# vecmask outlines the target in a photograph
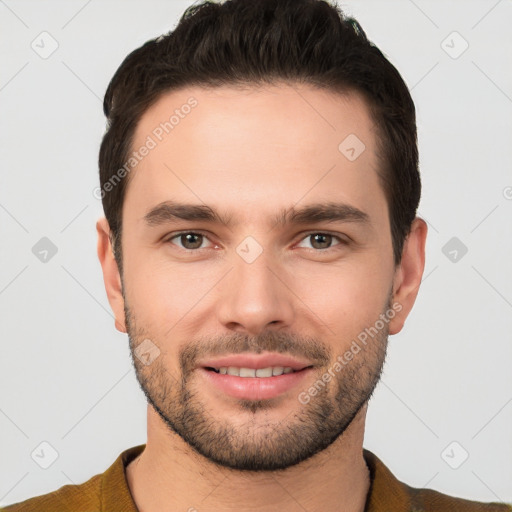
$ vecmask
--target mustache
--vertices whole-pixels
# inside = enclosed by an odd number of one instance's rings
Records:
[[[195,342],[189,343],[179,351],[180,366],[184,377],[193,371],[199,358],[224,356],[234,354],[272,352],[289,355],[305,359],[318,366],[324,366],[329,364],[332,354],[330,348],[326,346],[318,339],[302,335],[294,335],[282,332],[271,332],[267,331],[257,336],[250,336],[246,334],[238,333],[220,336],[215,339],[209,338],[201,338]]]

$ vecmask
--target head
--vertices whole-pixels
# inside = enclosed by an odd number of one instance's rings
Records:
[[[146,43],[127,57],[110,82],[103,105],[108,122],[99,157],[101,193],[106,218],[98,222],[98,248],[108,296],[120,331],[128,332],[137,377],[149,403],[167,428],[208,459],[234,469],[258,470],[281,469],[304,461],[334,443],[364,410],[381,375],[389,335],[400,331],[414,303],[423,271],[426,224],[416,216],[420,192],[414,103],[399,73],[367,38],[356,20],[345,17],[339,8],[318,0],[234,0],[221,3],[204,2],[187,10],[174,31]],[[309,364],[297,385],[276,396],[253,399],[229,396],[211,385],[204,361],[227,354],[285,354]],[[137,356],[140,347],[152,356],[145,360]]]

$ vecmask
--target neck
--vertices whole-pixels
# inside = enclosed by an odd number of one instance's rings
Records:
[[[235,509],[239,512],[275,512],[285,510],[291,512],[309,510],[363,512],[370,484],[369,472],[363,457],[363,446],[364,428],[367,406],[365,405],[359,412],[344,433],[326,449],[301,463],[281,471],[259,472],[239,471],[222,467],[206,459],[195,451],[177,435],[169,430],[152,407],[148,405],[148,438],[144,452],[127,466],[126,472],[128,485],[139,511],[150,512],[170,509],[205,512]]]

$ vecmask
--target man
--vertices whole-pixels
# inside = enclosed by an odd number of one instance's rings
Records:
[[[100,149],[100,190],[106,218],[98,220],[98,254],[117,329],[128,334],[137,378],[148,401],[148,443],[126,450],[104,474],[4,509],[10,511],[280,511],[511,511],[512,507],[502,503],[480,503],[408,486],[397,480],[378,457],[362,447],[368,402],[381,376],[389,334],[399,333],[416,299],[424,269],[426,223],[416,215],[420,192],[414,103],[399,73],[367,39],[357,21],[344,17],[339,9],[319,0],[234,0],[218,4],[201,4],[190,8],[172,33],[150,41],[129,55],[113,77],[105,96],[104,109],[109,124]]]

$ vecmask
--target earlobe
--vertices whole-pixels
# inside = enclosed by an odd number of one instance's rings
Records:
[[[97,253],[102,269],[105,288],[109,302],[115,317],[115,326],[118,331],[125,333],[127,332],[125,323],[124,302],[121,278],[116,260],[115,259],[110,236],[110,228],[107,220],[103,217],[98,220],[96,224],[96,228],[98,236],[97,247]]]
[[[389,322],[389,334],[396,334],[401,331],[410,312],[415,302],[420,286],[425,264],[425,245],[428,228],[426,223],[423,219],[416,217],[411,226],[410,232],[405,241],[402,253],[402,258],[400,264],[396,270],[393,285],[393,303],[397,303],[394,308],[397,313],[393,319]]]

